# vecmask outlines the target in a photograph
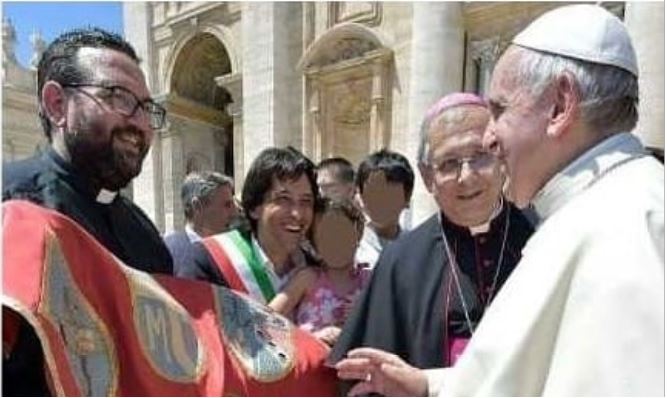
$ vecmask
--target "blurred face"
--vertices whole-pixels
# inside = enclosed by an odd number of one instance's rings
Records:
[[[317,174],[317,183],[322,197],[325,197],[337,200],[351,199],[354,197],[355,187],[354,183],[348,183],[340,181],[337,179],[332,171],[328,169],[320,169]]]
[[[274,178],[272,187],[265,196],[264,202],[252,211],[251,215],[257,222],[258,240],[263,247],[269,247],[273,250],[285,253],[290,253],[297,248],[299,243],[304,239],[313,219],[314,199],[309,180],[304,173],[298,179],[281,181]]]
[[[325,262],[327,267],[339,269],[350,267],[354,264],[354,258],[358,243],[361,236],[356,226],[353,221],[340,211],[330,210],[319,216],[317,218],[314,228],[314,244],[318,252]]]
[[[506,190],[506,196],[519,207],[525,207],[543,184],[542,171],[546,164],[549,152],[543,150],[545,142],[549,111],[549,107],[540,101],[535,100],[528,91],[516,84],[516,74],[513,67],[519,59],[520,50],[510,48],[500,60],[494,71],[490,88],[489,100],[492,117],[485,136],[485,146],[496,153],[505,166],[508,179]]]
[[[149,123],[149,116],[141,108],[130,118],[116,111],[112,105],[123,90],[119,90],[114,93],[103,87],[84,87],[65,87],[67,105],[64,141],[73,165],[98,186],[115,191],[127,185],[141,171],[142,163],[149,149],[153,136],[153,131]],[[142,72],[134,61],[124,53],[109,49],[83,48],[78,51],[78,61],[81,68],[88,71],[92,77],[86,83],[108,86],[119,86],[141,100],[149,99],[149,93]]]
[[[384,228],[398,224],[399,217],[401,212],[407,205],[403,184],[398,182],[391,182],[387,180],[383,171],[375,171],[370,174],[364,185],[364,189],[361,196],[365,210],[373,225],[380,228]]]
[[[229,223],[236,214],[236,207],[234,202],[232,188],[228,185],[219,187],[209,198],[207,202],[202,208],[199,215],[201,222],[208,234],[215,234],[220,233],[228,229]]]
[[[428,190],[433,194],[440,208],[450,221],[460,226],[476,226],[488,221],[500,197],[503,179],[500,166],[494,155],[484,149],[482,144],[483,136],[489,118],[489,114],[485,107],[469,105],[456,107],[447,111],[433,122],[429,131],[430,165],[420,169]]]

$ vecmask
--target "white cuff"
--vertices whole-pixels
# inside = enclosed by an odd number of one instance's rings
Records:
[[[432,369],[424,369],[427,379],[427,395],[430,397],[435,397],[439,395],[445,380],[446,368],[434,368]]]

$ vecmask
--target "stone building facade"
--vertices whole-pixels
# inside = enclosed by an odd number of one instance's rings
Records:
[[[168,109],[168,124],[158,133],[140,176],[134,181],[133,197],[164,232],[182,227],[184,221],[179,196],[181,180],[190,170],[215,169],[234,176],[239,192],[247,169],[256,155],[267,146],[293,145],[316,161],[328,156],[344,156],[356,163],[370,152],[386,147],[405,154],[417,172],[415,160],[421,119],[428,106],[438,98],[450,92],[463,90],[484,93],[495,61],[514,35],[535,17],[565,3],[459,2],[274,2],[124,2],[123,9],[125,36],[138,50],[152,93]],[[641,76],[640,128],[636,131],[648,146],[664,150],[664,3],[601,3],[627,21],[637,49]],[[434,212],[435,205],[417,175],[412,204],[413,226]],[[3,118],[3,151],[7,151],[8,132]]]
[[[31,36],[34,52],[30,67],[24,67],[18,63],[15,53],[16,41],[16,33],[11,21],[4,19],[2,27],[2,44],[3,48],[2,59],[2,140],[3,148],[2,157],[4,162],[20,159],[29,156],[45,144],[45,139],[37,113],[36,84],[36,74],[35,67],[38,61],[38,57],[46,46],[39,34]]]

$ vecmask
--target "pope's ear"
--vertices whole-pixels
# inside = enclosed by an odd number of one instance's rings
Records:
[[[548,117],[547,135],[555,138],[561,136],[569,131],[576,118],[579,111],[580,99],[579,91],[577,83],[574,77],[569,71],[565,71],[555,79],[553,87],[553,104]]]
[[[41,108],[44,115],[48,118],[52,125],[59,127],[65,126],[66,120],[66,98],[63,87],[58,83],[54,81],[47,81],[42,88]]]
[[[423,181],[426,188],[429,193],[433,193],[432,185],[433,183],[433,171],[431,167],[422,163],[418,164],[419,171]]]

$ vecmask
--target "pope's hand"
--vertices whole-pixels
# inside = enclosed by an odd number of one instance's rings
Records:
[[[358,348],[348,352],[347,357],[336,364],[339,378],[346,380],[361,380],[349,391],[348,396],[366,395],[370,393],[377,393],[387,396],[427,396],[427,378],[425,372],[417,368],[411,366],[395,355],[384,351],[372,348]]]
[[[328,326],[314,333],[314,336],[329,346],[333,346],[337,340],[342,330],[338,327],[332,326]]]

